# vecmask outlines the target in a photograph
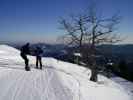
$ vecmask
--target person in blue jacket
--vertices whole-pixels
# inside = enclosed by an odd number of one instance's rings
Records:
[[[37,47],[35,51],[36,59],[36,68],[38,69],[39,68],[38,66],[40,63],[40,69],[42,69],[42,61],[43,49],[42,51],[41,47]]]

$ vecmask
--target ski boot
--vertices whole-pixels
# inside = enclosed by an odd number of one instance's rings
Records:
[[[25,67],[26,72],[27,71],[30,71],[30,67]]]

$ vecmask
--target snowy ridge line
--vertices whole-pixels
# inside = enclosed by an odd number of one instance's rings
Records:
[[[1,45],[0,43],[0,50],[6,51],[5,50],[10,53],[11,50],[13,53],[20,53],[20,51],[15,48],[8,45]]]
[[[29,66],[31,67],[31,71],[27,72],[24,69],[25,65],[23,59],[21,59],[20,54],[16,52],[16,50],[9,48],[11,47],[5,46],[7,47],[1,47],[0,45],[0,55],[1,53],[0,60],[0,85],[1,91],[0,89],[0,100],[52,100],[118,100],[132,100],[125,90],[123,92],[123,87],[118,84],[115,82],[101,75],[98,75],[99,81],[103,82],[100,84],[89,81],[91,71],[89,69],[81,67],[75,64],[68,63],[54,59],[55,58],[42,58],[43,68],[43,70],[39,70],[35,69],[35,57],[33,56],[28,56],[29,62]],[[1,97],[2,95],[3,97],[2,99]]]

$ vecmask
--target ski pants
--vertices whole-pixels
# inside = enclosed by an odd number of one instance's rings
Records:
[[[29,67],[28,62],[29,64],[29,61],[26,55],[27,54],[21,53],[21,57],[24,59],[25,63],[25,67]]]
[[[36,56],[36,68],[38,68],[38,64],[40,64],[40,69],[42,69],[42,65],[41,56]]]

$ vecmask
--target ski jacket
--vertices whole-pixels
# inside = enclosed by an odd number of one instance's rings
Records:
[[[23,47],[22,45],[21,52],[21,53],[26,54],[30,54],[29,46],[25,45]]]

